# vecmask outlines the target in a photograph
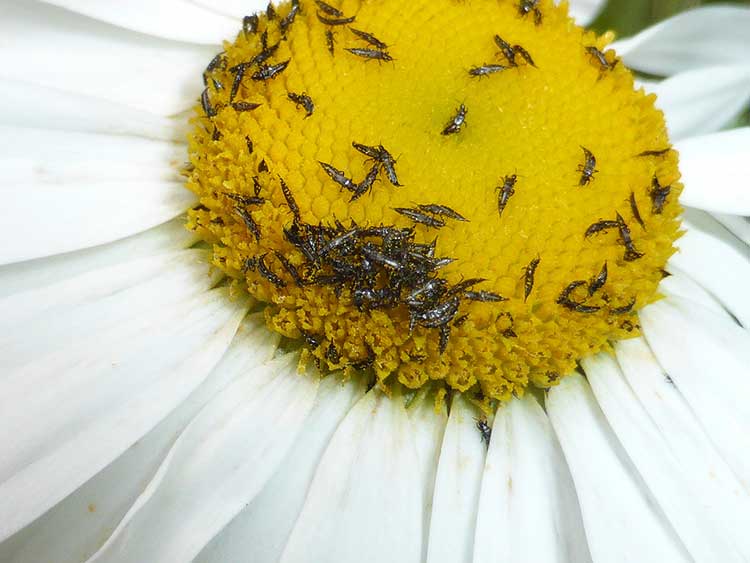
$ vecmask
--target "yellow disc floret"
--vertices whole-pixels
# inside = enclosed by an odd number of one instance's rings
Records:
[[[487,398],[505,400],[532,385],[547,387],[572,370],[579,359],[606,348],[610,341],[638,334],[636,311],[652,301],[679,232],[677,153],[671,150],[662,114],[654,108],[654,98],[634,89],[633,76],[605,46],[610,39],[576,27],[563,5],[547,0],[413,0],[345,0],[331,4],[302,0],[245,20],[242,32],[209,64],[191,138],[188,186],[201,200],[189,215],[189,226],[213,246],[213,263],[266,305],[267,322],[272,329],[297,340],[325,367],[370,370],[384,387],[397,382],[414,389],[434,380],[460,391],[474,390]]]

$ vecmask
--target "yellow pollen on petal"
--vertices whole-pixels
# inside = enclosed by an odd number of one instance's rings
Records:
[[[348,0],[326,4],[303,0],[278,6],[273,17],[246,18],[244,28],[203,74],[206,87],[193,119],[187,187],[200,198],[187,223],[213,247],[213,263],[266,306],[268,327],[300,341],[322,367],[371,371],[383,388],[398,383],[413,389],[434,382],[487,399],[504,401],[531,385],[544,388],[556,384],[582,358],[608,348],[610,342],[638,335],[637,310],[657,299],[657,288],[680,231],[678,154],[671,149],[662,113],[654,108],[654,96],[635,90],[632,75],[605,45],[612,39],[575,26],[564,3],[557,7],[552,1]]]

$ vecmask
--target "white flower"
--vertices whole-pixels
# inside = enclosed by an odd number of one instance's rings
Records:
[[[686,12],[615,45],[628,67],[668,78],[644,84],[656,93],[681,161],[685,231],[661,288],[665,299],[640,311],[644,337],[616,343],[614,356],[603,354],[582,361],[585,375],[569,375],[540,402],[530,395],[497,411],[488,450],[479,438],[473,411],[459,396],[448,415],[435,415],[431,399],[419,394],[410,406],[355,385],[296,376],[296,354],[277,354],[278,337],[266,330],[261,312],[247,316],[248,302],[231,300],[206,272],[205,257],[179,216],[193,201],[175,172],[184,159],[184,113],[194,102],[193,79],[252,6],[238,0],[133,1],[115,6],[87,0],[8,0],[0,22],[0,185],[4,195],[0,215],[6,235],[0,251],[0,532],[0,561],[37,563],[108,562],[162,563],[183,562],[489,561],[532,562],[738,562],[750,560],[750,293],[749,127],[726,130],[747,107],[750,96],[750,8],[721,6]],[[571,2],[581,22],[590,21],[600,2]]]

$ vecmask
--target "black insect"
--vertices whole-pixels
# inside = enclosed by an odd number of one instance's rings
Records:
[[[589,314],[600,310],[600,307],[596,306],[588,306],[583,303],[572,300],[571,297],[572,293],[578,288],[587,284],[587,282],[582,280],[578,280],[569,284],[561,293],[556,302],[559,304],[572,311]]]
[[[585,162],[583,165],[579,165],[577,169],[581,173],[581,177],[579,181],[579,186],[584,186],[590,183],[593,179],[594,174],[599,171],[595,169],[596,163],[596,158],[591,151],[586,148],[581,146],[585,156]]]
[[[264,46],[262,51],[256,55],[251,59],[234,67],[230,68],[230,72],[237,68],[238,66],[243,65],[247,67],[254,65],[261,65],[273,56],[279,47],[279,42],[274,45],[270,46]]]
[[[502,302],[508,299],[496,293],[487,291],[467,291],[464,295],[466,299],[473,301],[484,302]]]
[[[534,13],[534,21],[537,26],[542,23],[543,16],[541,12],[538,7],[539,0],[520,0],[518,8],[520,15],[525,16],[530,13]]]
[[[509,201],[510,197],[514,195],[515,191],[514,187],[517,180],[517,175],[515,174],[503,177],[503,186],[497,186],[495,190],[499,192],[497,205],[499,216],[501,216]]]
[[[628,226],[621,215],[617,212],[617,217],[618,227],[620,235],[620,239],[626,250],[624,257],[624,261],[633,261],[642,257],[644,254],[639,252],[635,249],[630,230]]]
[[[266,16],[269,21],[276,19],[277,15],[275,10],[270,2],[268,3],[266,10]]]
[[[468,71],[469,75],[476,77],[480,77],[485,76],[506,70],[508,67],[502,65],[492,64],[486,64],[477,67],[473,67]]]
[[[452,321],[456,314],[460,305],[460,301],[456,296],[427,310],[411,311],[411,324],[415,323],[426,328],[438,328]]]
[[[429,227],[438,228],[445,226],[445,222],[439,218],[430,216],[417,209],[405,208],[393,208],[396,212],[407,217],[416,223],[425,225]]]
[[[671,191],[671,186],[661,186],[657,177],[655,175],[652,179],[652,184],[649,192],[652,202],[652,214],[661,214],[667,199]]]
[[[257,266],[258,272],[268,281],[278,288],[283,288],[287,285],[285,281],[272,272],[270,270],[266,264],[265,261],[267,254],[264,254],[258,257]]]
[[[351,191],[356,192],[357,186],[350,178],[346,177],[343,171],[337,169],[329,164],[319,161],[319,163],[329,177],[342,187]]]
[[[249,136],[245,136],[245,138],[247,149],[249,154],[252,154],[254,149],[253,141],[251,140]]]
[[[602,70],[607,70],[612,71],[616,66],[619,60],[615,59],[612,63],[607,59],[606,54],[594,46],[586,46],[585,48],[588,53],[598,64]]]
[[[259,180],[257,176],[253,176],[253,180],[254,194],[257,197],[259,197],[261,190],[261,186]]]
[[[511,313],[507,312],[502,312],[498,317],[498,319],[502,317],[507,317],[509,320],[510,326],[502,331],[502,335],[507,338],[517,338],[517,335],[513,328],[514,323],[514,319]]]
[[[513,66],[516,66],[517,64],[515,61],[515,55],[520,55],[523,60],[532,67],[536,67],[535,63],[534,63],[533,59],[526,49],[519,45],[515,45],[512,47],[513,55]]]
[[[215,90],[217,91],[225,89],[223,83],[214,78],[211,79],[211,80]]]
[[[255,196],[247,196],[233,193],[223,192],[224,196],[244,206],[261,205],[265,203],[265,199],[261,197]]]
[[[534,284],[535,280],[535,274],[541,260],[540,257],[534,259],[526,266],[524,274],[524,301],[525,303],[533,289]]]
[[[259,19],[257,15],[253,15],[249,16],[244,16],[242,24],[242,30],[245,37],[252,33],[256,33],[259,25]]]
[[[274,250],[274,253],[284,268],[290,275],[295,283],[298,287],[302,287],[304,285],[304,281],[295,266],[291,264],[287,258],[277,250]]]
[[[274,65],[260,65],[259,70],[252,74],[251,78],[256,81],[263,81],[275,78],[278,75],[286,69],[291,59],[287,60]]]
[[[500,49],[503,55],[511,66],[516,66],[515,59],[515,53],[513,47],[509,43],[502,39],[499,35],[495,35],[494,40],[496,44]]]
[[[241,102],[234,102],[230,105],[234,110],[238,112],[242,112],[251,111],[263,105],[259,103]]]
[[[608,266],[606,260],[600,272],[589,282],[588,292],[589,296],[593,296],[596,292],[604,286],[607,280],[608,276]]]
[[[268,47],[268,31],[266,28],[261,35],[261,46],[263,51],[265,51]]]
[[[381,50],[384,50],[388,48],[388,45],[381,41],[373,35],[369,33],[355,29],[350,27],[350,31],[358,37],[362,39],[368,43]]]
[[[636,303],[636,299],[634,297],[629,303],[623,306],[611,309],[611,313],[617,315],[626,314],[631,312],[634,307]]]
[[[266,159],[262,159],[258,166],[257,171],[260,173],[268,172],[269,170],[268,166],[265,160]]]
[[[217,69],[225,69],[227,62],[223,52],[218,54],[210,61],[205,70],[205,73],[210,73]]]
[[[646,230],[646,226],[642,218],[636,201],[634,192],[631,192],[629,200],[631,209],[633,216],[640,225],[644,231]]]
[[[374,146],[369,146],[354,142],[352,142],[352,146],[358,151],[381,164],[386,172],[387,177],[393,186],[400,187],[401,185],[399,182],[395,169],[395,160],[389,151],[381,144],[376,147]]]
[[[234,209],[235,212],[243,221],[248,230],[254,235],[257,241],[259,241],[261,237],[261,233],[258,225],[253,218],[251,214],[245,207],[239,206],[235,206]]]
[[[377,60],[384,61],[388,62],[394,59],[385,51],[375,49],[363,48],[345,48],[345,50],[357,56],[370,60]]]
[[[334,53],[334,43],[335,45],[334,35],[332,31],[330,30],[326,30],[325,34],[327,47],[332,56]]]
[[[466,123],[466,119],[467,109],[464,104],[461,104],[457,110],[456,114],[454,116],[448,123],[444,128],[441,133],[443,135],[448,135],[458,133],[461,129]]]
[[[356,16],[346,17],[342,17],[328,18],[317,12],[317,17],[319,21],[326,25],[333,26],[346,25],[351,23],[355,21]]]
[[[491,437],[492,431],[490,427],[486,418],[475,418],[476,426],[480,433],[480,438],[485,444],[487,448],[489,448]]]
[[[250,271],[255,271],[257,266],[257,257],[251,257],[244,260],[241,270],[244,274]]]
[[[604,231],[615,228],[619,228],[620,225],[618,221],[608,220],[599,220],[599,221],[589,226],[585,232],[584,237],[587,238]]]
[[[295,103],[296,107],[302,106],[306,111],[306,118],[312,116],[314,109],[314,104],[311,98],[305,93],[298,94],[289,92],[287,96],[289,100]]]
[[[287,203],[295,218],[298,222],[300,219],[300,210],[296,202],[290,189],[281,176],[279,176],[279,179],[282,191]]]
[[[321,11],[331,16],[337,17],[341,17],[344,15],[341,11],[321,0],[315,0],[318,7]]]
[[[460,221],[468,222],[468,219],[467,219],[454,210],[447,206],[436,204],[422,204],[417,207],[422,211]]]
[[[205,88],[201,95],[201,105],[203,110],[205,114],[208,118],[212,118],[216,116],[218,112],[212,105],[210,100],[208,88]]]
[[[221,140],[222,135],[218,127],[214,126],[213,132],[212,135],[212,140],[217,142],[220,138]]]
[[[314,350],[320,346],[321,342],[321,337],[313,334],[301,328],[298,328],[304,340],[309,347]]]
[[[299,0],[292,0],[290,10],[284,18],[280,21],[279,26],[281,30],[282,34],[286,34],[290,26],[294,23],[296,16],[300,13],[301,9],[299,4]]]
[[[231,68],[229,72],[234,72],[234,76],[231,87],[229,101],[233,101],[237,94],[241,85],[245,72],[248,67],[247,63],[242,63]]]
[[[439,327],[439,353],[442,355],[447,348],[450,336],[451,328],[450,324],[445,324]]]
[[[650,150],[644,151],[635,156],[639,157],[646,157],[659,156],[663,156],[669,153],[673,149],[670,147],[658,150]]]
[[[372,189],[372,187],[380,171],[380,164],[376,163],[371,168],[363,181],[356,185],[355,189],[350,201],[354,201]]]

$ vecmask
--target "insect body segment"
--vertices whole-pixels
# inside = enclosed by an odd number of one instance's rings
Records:
[[[466,123],[466,119],[467,109],[464,104],[461,104],[453,117],[444,128],[441,133],[443,136],[457,133],[464,127]]]

